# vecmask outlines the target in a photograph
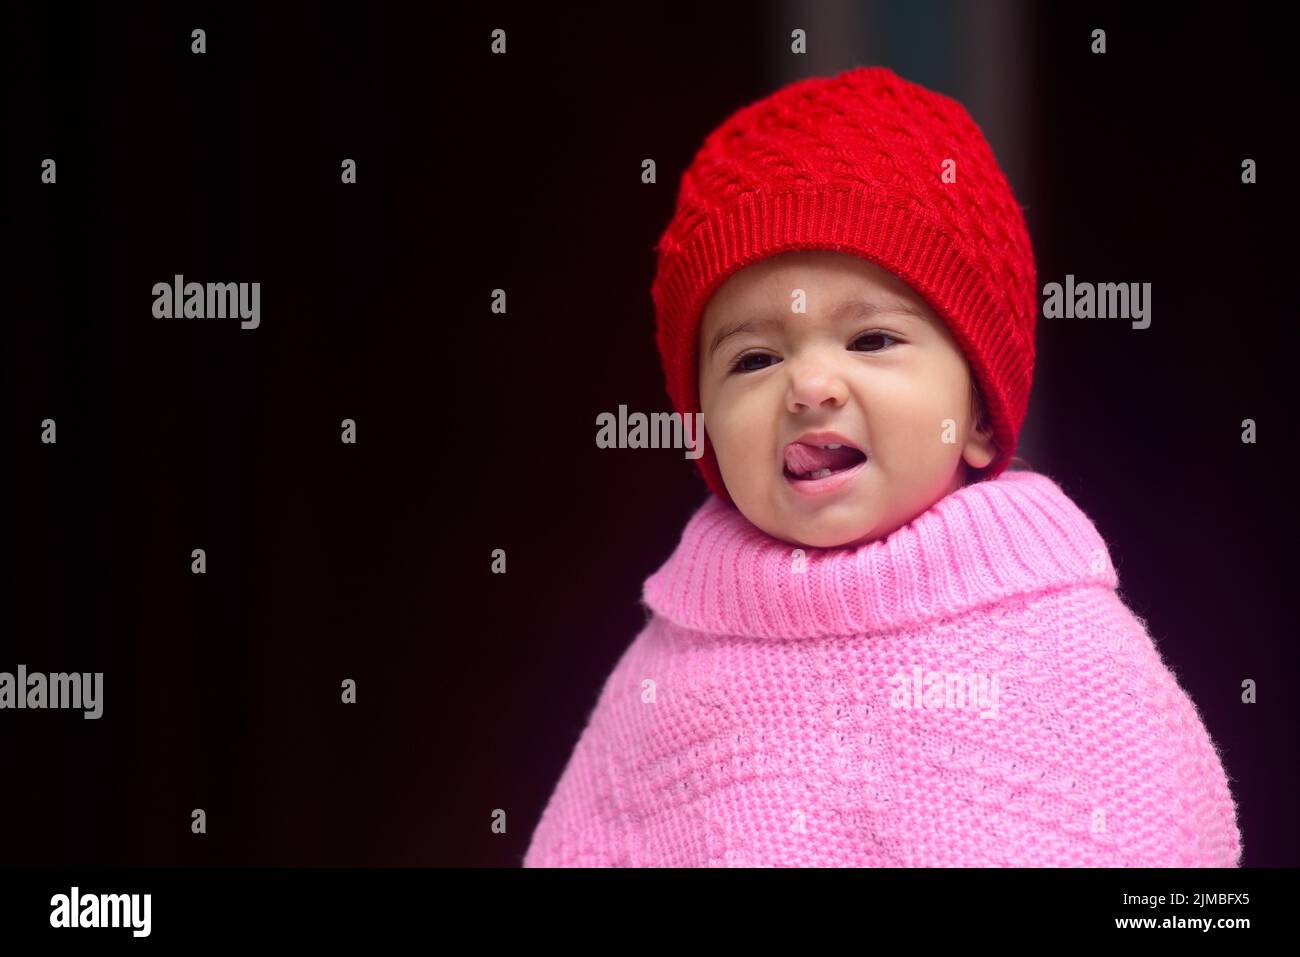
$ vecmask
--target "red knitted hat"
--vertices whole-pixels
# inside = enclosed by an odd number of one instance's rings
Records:
[[[948,326],[964,354],[981,391],[999,453],[978,478],[996,478],[1010,462],[1027,407],[1035,355],[1036,267],[1023,214],[981,131],[958,101],[903,79],[885,67],[858,67],[835,76],[803,79],[737,111],[709,135],[682,178],[674,215],[658,244],[657,272],[651,290],[656,312],[656,339],[673,408],[681,414],[698,413],[698,328],[705,304],[727,277],[747,264],[790,249],[828,249],[858,255],[894,273],[921,295]],[[703,454],[696,460],[711,491],[731,505],[706,429]]]

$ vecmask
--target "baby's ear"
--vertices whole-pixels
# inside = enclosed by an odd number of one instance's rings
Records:
[[[963,457],[968,466],[973,469],[984,469],[996,459],[998,452],[997,446],[989,429],[973,428],[963,451]]]
[[[984,407],[984,403],[977,387],[972,382],[971,399],[971,415],[973,424],[963,452],[963,457],[968,466],[973,469],[984,469],[997,457],[998,449],[993,437],[993,427]]]

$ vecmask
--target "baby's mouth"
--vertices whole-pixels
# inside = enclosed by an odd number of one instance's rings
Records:
[[[797,442],[787,446],[785,452],[784,473],[788,478],[798,481],[813,481],[856,466],[866,460],[867,456],[861,451],[845,444],[834,447],[813,445]]]

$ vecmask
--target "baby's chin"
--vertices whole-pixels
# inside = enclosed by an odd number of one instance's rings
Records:
[[[757,520],[754,516],[748,516],[752,522],[773,537],[797,547],[824,549],[861,546],[885,537],[889,531],[882,530],[872,516],[856,515],[835,515],[833,507],[828,507],[822,516],[765,515]]]

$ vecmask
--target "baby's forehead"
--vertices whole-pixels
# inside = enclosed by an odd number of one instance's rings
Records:
[[[930,314],[930,306],[923,295],[899,275],[865,258],[830,250],[800,250],[782,253],[745,265],[727,277],[706,301],[703,318],[708,319],[739,310],[754,312],[774,310],[783,315],[830,313],[836,315],[854,309],[869,311],[886,308]]]
[[[933,322],[936,317],[928,302],[918,294],[913,296],[900,295],[892,291],[857,287],[837,290],[821,296],[818,291],[793,285],[787,292],[780,289],[752,290],[743,294],[724,297],[713,296],[706,304],[700,327],[711,332],[720,327],[730,328],[736,325],[775,327],[779,324],[795,325],[813,320],[834,322],[863,320],[885,315],[915,319],[927,323]]]

